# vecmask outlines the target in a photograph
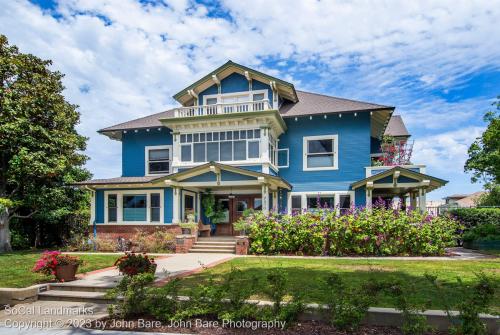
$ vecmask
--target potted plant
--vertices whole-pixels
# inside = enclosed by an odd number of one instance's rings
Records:
[[[194,235],[194,232],[197,226],[198,225],[194,222],[191,222],[187,221],[189,222],[184,222],[179,224],[180,228],[181,226],[182,234],[187,235]]]
[[[54,275],[58,281],[64,282],[67,281],[71,281],[76,279],[75,275],[77,274],[78,267],[84,262],[77,257],[68,255],[64,255],[57,251],[45,251],[35,264],[33,271],[36,272],[43,273],[47,275]]]
[[[127,252],[125,255],[116,260],[114,265],[117,266],[120,272],[121,273],[128,276],[134,276],[141,273],[150,273],[154,274],[156,270],[157,264],[155,263],[153,258],[149,258],[146,254],[138,254],[131,252]]]
[[[217,204],[214,195],[209,188],[204,195],[202,199],[202,203],[204,211],[204,214],[208,221],[211,227],[211,235],[214,235],[216,233],[217,223],[222,222],[225,216],[223,209],[222,211],[221,203]]]

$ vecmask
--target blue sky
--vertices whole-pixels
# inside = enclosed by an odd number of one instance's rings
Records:
[[[68,100],[79,105],[82,118],[78,130],[89,138],[87,154],[90,158],[87,166],[96,177],[113,177],[121,174],[120,143],[95,133],[100,128],[174,107],[173,94],[229,59],[293,82],[298,89],[395,106],[397,113],[402,115],[415,141],[413,162],[428,164],[427,172],[450,181],[447,186],[429,194],[429,199],[438,199],[448,194],[471,192],[481,189],[481,185],[470,183],[470,177],[462,172],[468,146],[485,128],[481,118],[500,91],[500,1],[338,1],[253,0],[250,6],[247,1],[188,1],[76,0],[56,1],[0,0],[0,33],[4,34],[24,52],[29,52],[54,61],[53,68],[64,73],[65,94]]]

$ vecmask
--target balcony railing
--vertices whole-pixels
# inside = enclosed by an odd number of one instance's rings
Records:
[[[254,111],[261,111],[273,109],[268,100],[261,100],[259,101],[242,102],[234,103],[223,103],[208,105],[204,105],[184,107],[179,107],[174,110],[174,117],[190,117],[211,115],[215,115],[237,113],[249,112]]]

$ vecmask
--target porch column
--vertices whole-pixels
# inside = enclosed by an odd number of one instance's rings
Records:
[[[180,213],[181,191],[179,187],[172,187],[173,199],[173,215],[172,224],[176,224],[180,223]]]
[[[369,210],[373,209],[372,208],[372,196],[373,186],[373,182],[368,182],[366,185],[366,208]]]
[[[267,184],[262,184],[262,211],[264,214],[268,214],[269,212],[269,188]]]
[[[419,188],[419,208],[423,213],[426,209],[426,189],[424,188]]]
[[[412,191],[410,193],[410,205],[412,209],[413,210],[417,209],[417,205],[416,192]]]
[[[272,194],[272,202],[273,208],[271,209],[275,212],[278,212],[278,195],[277,191],[273,191]]]

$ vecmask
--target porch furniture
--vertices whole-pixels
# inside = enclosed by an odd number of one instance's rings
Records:
[[[201,219],[198,224],[198,230],[200,234],[200,236],[203,236],[210,237],[211,226],[210,225],[206,225],[201,222]]]

